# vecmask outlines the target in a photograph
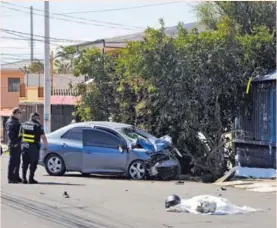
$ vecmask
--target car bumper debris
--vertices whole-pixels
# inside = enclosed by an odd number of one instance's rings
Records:
[[[162,179],[167,179],[176,178],[179,174],[180,168],[180,164],[177,158],[171,154],[171,151],[164,151],[161,153],[154,153],[150,155],[151,158],[147,163],[148,176],[153,177],[158,177]]]

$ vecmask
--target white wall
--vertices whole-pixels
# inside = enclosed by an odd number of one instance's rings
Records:
[[[68,89],[70,83],[75,84],[82,82],[84,82],[84,76],[82,76],[76,77],[70,74],[54,74],[53,79],[53,85],[54,89]],[[32,74],[28,75],[25,75],[24,82],[28,87],[36,87],[40,86],[43,87],[44,83],[44,74],[41,74],[40,76],[37,74]]]

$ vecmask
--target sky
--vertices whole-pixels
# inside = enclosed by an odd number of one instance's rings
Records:
[[[178,1],[171,0],[171,1],[80,1],[58,1],[56,2],[50,1],[50,37],[54,38],[63,39],[62,42],[52,42],[51,46],[51,50],[55,51],[58,45],[64,45],[76,43],[81,43],[81,41],[90,41],[135,33],[143,31],[147,26],[157,28],[159,27],[159,19],[163,18],[165,22],[165,26],[174,26],[181,22],[187,23],[196,22],[197,18],[194,9],[196,2]],[[2,29],[0,33],[0,55],[1,64],[30,58],[30,40],[22,40],[30,37],[30,12],[29,7],[33,6],[33,24],[34,38],[39,40],[35,42],[34,54],[36,59],[43,59],[44,53],[44,45],[43,41],[44,33],[44,2],[40,1],[32,2],[13,1],[5,2],[0,2],[0,28]],[[21,32],[14,36],[14,31]],[[64,39],[70,40],[65,43]]]

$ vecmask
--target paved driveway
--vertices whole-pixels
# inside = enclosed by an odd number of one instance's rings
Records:
[[[53,177],[47,176],[43,168],[39,168],[36,177],[42,183],[38,185],[25,185],[21,184],[9,185],[6,180],[7,157],[2,157],[1,166],[2,183],[1,190],[2,220],[1,218],[2,227],[16,228],[21,227],[36,228],[49,227],[56,228],[60,227],[67,228],[97,228],[101,227],[110,228],[177,228],[181,227],[192,228],[275,228],[276,200],[276,194],[272,193],[268,193],[248,192],[244,190],[227,187],[227,191],[222,191],[220,185],[192,183],[187,182],[181,185],[177,185],[173,182],[134,181],[103,178],[84,178],[77,175],[58,177]],[[256,208],[264,208],[264,212],[243,215],[221,216],[207,216],[184,214],[167,213],[164,209],[164,198],[173,193],[175,193],[185,198],[203,194],[221,195],[238,205],[244,205]],[[69,194],[70,198],[63,198],[62,196],[65,191]]]

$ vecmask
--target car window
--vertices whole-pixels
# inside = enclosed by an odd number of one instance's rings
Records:
[[[71,133],[70,138],[72,140],[79,140],[81,141],[83,137],[83,128],[79,127],[78,127],[71,129]]]
[[[120,137],[120,134],[119,134],[113,130],[103,127],[99,127],[97,126],[93,128],[96,129],[106,132],[107,132],[117,137]]]
[[[98,130],[92,130],[87,132],[84,135],[84,145],[87,146],[95,146],[111,148],[118,148],[118,145],[122,145],[123,144],[123,140],[107,132],[102,131]]]
[[[71,131],[72,130],[69,130],[64,134],[63,135],[61,138],[66,139],[70,139]]]
[[[89,128],[80,127],[76,127],[71,129],[63,135],[62,138],[73,140],[75,140],[82,141],[83,137],[83,129],[91,129]]]

